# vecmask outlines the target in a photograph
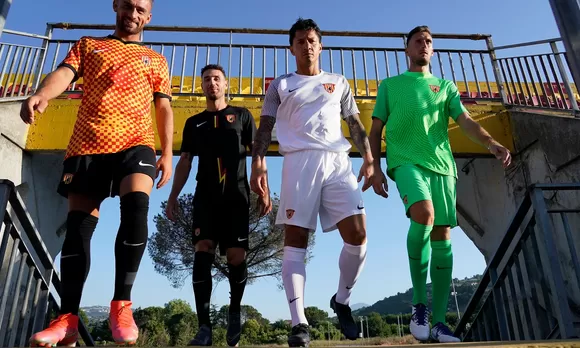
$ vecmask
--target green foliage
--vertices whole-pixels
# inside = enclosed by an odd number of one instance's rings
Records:
[[[371,312],[376,312],[382,315],[391,314],[401,314],[410,313],[412,304],[412,299],[413,293],[412,289],[408,289],[406,292],[397,294],[383,299],[370,306],[359,309],[353,313],[356,316],[368,316]],[[461,312],[465,309],[477,287],[481,279],[481,274],[470,278],[466,278],[462,280],[454,279],[455,287],[457,294],[457,301]],[[449,296],[448,311],[457,313],[457,308],[454,296]],[[428,302],[431,303],[432,293],[432,286],[429,282],[427,285],[427,292]]]
[[[155,307],[139,308],[134,311],[134,318],[140,330],[140,335],[137,346],[148,347],[186,346],[197,332],[198,326],[197,316],[188,303],[182,300],[173,300],[161,307]],[[287,338],[291,331],[291,322],[287,320],[281,320],[271,323],[254,307],[243,304],[241,313],[242,323],[242,336],[240,340],[240,346],[262,345],[286,345]],[[382,344],[384,338],[405,342],[405,337],[399,338],[401,328],[403,336],[409,336],[410,309],[406,308],[401,314],[386,314],[370,310],[363,321],[365,339],[368,333],[375,341],[365,341],[370,344]],[[336,344],[345,339],[341,333],[336,318],[329,318],[328,312],[316,307],[307,307],[304,312],[311,327],[311,339],[322,345],[331,345]],[[210,316],[213,327],[213,346],[226,346],[226,335],[229,307],[224,305],[220,308],[214,305],[210,308]],[[100,345],[113,343],[107,319],[99,322],[92,322],[90,328],[91,335]],[[457,312],[451,310],[446,317],[446,322],[453,331],[458,322]],[[456,280],[456,291],[468,291],[475,279],[460,281]],[[359,326],[361,317],[356,313],[354,317]],[[379,302],[368,308],[375,308],[385,300]],[[466,294],[458,294],[458,297],[466,297]]]

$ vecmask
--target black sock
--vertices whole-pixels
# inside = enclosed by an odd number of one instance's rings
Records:
[[[131,301],[131,290],[143,255],[146,247],[148,232],[148,224],[147,219],[149,204],[149,197],[146,193],[140,192],[132,192],[121,197],[120,202],[121,221],[115,244],[115,288],[113,300],[118,301],[122,300]]]
[[[211,327],[210,315],[210,303],[212,287],[212,283],[211,270],[215,256],[214,254],[203,252],[196,252],[194,256],[193,273],[192,277],[193,283],[193,288],[196,305],[199,326],[206,325]]]
[[[61,253],[61,313],[64,314],[70,313],[78,315],[84,284],[90,269],[90,247],[91,239],[97,224],[98,218],[84,212],[78,211],[70,211],[67,217],[67,230]]]
[[[241,303],[243,295],[247,281],[247,264],[245,259],[241,264],[235,266],[231,264],[228,264],[229,274],[230,292],[231,296],[230,301],[230,311],[235,312],[241,312]]]

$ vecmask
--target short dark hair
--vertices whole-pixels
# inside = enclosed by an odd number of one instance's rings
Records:
[[[206,71],[211,70],[217,70],[221,71],[224,77],[226,76],[225,70],[224,69],[221,65],[217,64],[209,64],[202,68],[201,73],[202,78],[203,76],[203,75]]]
[[[314,20],[310,19],[304,19],[300,16],[297,21],[293,24],[289,32],[290,38],[289,36],[289,41],[290,45],[292,45],[297,31],[302,30],[307,31],[314,30],[321,41],[322,37],[320,29]]]
[[[425,25],[421,25],[423,26],[418,26],[414,28],[408,33],[407,38],[407,45],[408,45],[411,39],[415,34],[424,32],[429,34],[430,35],[431,35],[431,31],[429,27]]]

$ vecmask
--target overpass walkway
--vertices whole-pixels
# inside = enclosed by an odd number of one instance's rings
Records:
[[[580,190],[580,182],[536,184],[526,188],[525,195],[506,229],[468,306],[462,310],[462,317],[454,332],[465,341],[453,346],[560,347],[579,347],[580,307],[577,294],[570,291],[566,274],[572,274],[580,285],[580,267],[569,216],[580,213],[580,209],[552,209],[545,204],[544,196]],[[573,119],[579,116],[580,97],[567,69],[565,56],[558,39],[495,48],[490,35],[434,35],[439,46],[431,67],[434,74],[451,79],[458,85],[463,100],[476,119],[497,139],[513,149],[514,139],[509,116],[514,110],[531,110]],[[176,138],[172,148],[177,152],[181,144],[180,130],[186,118],[202,110],[204,103],[199,84],[199,69],[207,63],[216,62],[226,66],[230,83],[228,94],[231,104],[249,107],[257,121],[265,91],[274,77],[294,69],[293,60],[287,47],[277,43],[288,34],[284,30],[152,27],[147,28],[144,39],[147,44],[168,58],[173,81]],[[0,346],[23,346],[32,332],[44,328],[59,305],[60,281],[51,256],[29,210],[13,182],[2,179],[0,188]],[[45,36],[4,30],[0,47],[0,108],[20,102],[32,93],[46,74],[53,70],[79,36],[75,30],[94,33],[113,28],[106,25],[49,23]],[[326,42],[338,39],[351,43],[354,37],[372,38],[377,46],[325,46],[320,63],[324,70],[343,73],[348,79],[362,114],[363,124],[370,129],[370,117],[379,80],[405,71],[408,63],[404,53],[405,34],[400,33],[323,32]],[[71,85],[26,132],[24,153],[62,152],[68,141],[82,93],[82,79]],[[455,157],[487,157],[485,150],[474,145],[459,132],[451,121],[449,127]],[[572,260],[563,263],[551,219],[560,219]],[[160,40],[175,33],[203,35],[206,39],[190,43]],[[532,47],[539,53],[498,57],[502,51]],[[81,328],[82,343],[89,346],[97,344],[83,324]],[[270,148],[270,155],[277,155],[277,143]],[[3,138],[18,143],[11,135],[2,133]],[[449,41],[461,48],[444,48]],[[3,167],[11,165],[2,160]]]

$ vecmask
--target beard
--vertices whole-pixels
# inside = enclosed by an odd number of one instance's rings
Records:
[[[415,65],[420,66],[425,66],[429,65],[429,60],[424,58],[418,58],[414,60]]]
[[[127,21],[123,18],[121,16],[117,16],[116,21],[116,26],[118,30],[124,33],[132,35],[138,34],[142,31],[143,27],[137,23],[133,22],[127,23]]]

